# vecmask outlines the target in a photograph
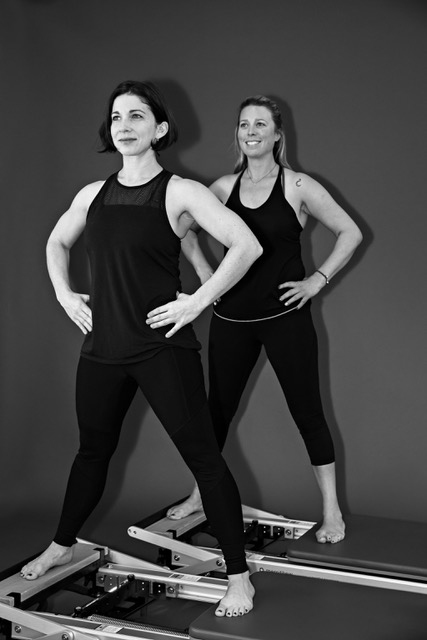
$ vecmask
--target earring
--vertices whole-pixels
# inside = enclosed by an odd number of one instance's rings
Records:
[[[156,138],[153,139],[151,144],[154,149],[154,146],[158,143],[158,139]]]

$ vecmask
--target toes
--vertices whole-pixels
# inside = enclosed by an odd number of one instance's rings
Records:
[[[180,519],[185,518],[186,514],[184,510],[180,508],[173,508],[167,512],[167,517],[170,519]]]
[[[28,566],[24,566],[26,567],[23,567],[20,573],[20,576],[25,579],[35,579],[37,576],[33,570]]]
[[[331,543],[334,544],[341,542],[344,538],[344,535],[337,535],[333,537],[332,536]]]
[[[343,540],[345,536],[342,534],[327,534],[323,533],[321,534],[318,533],[316,537],[318,542],[324,544],[324,543],[328,543],[335,544]]]
[[[219,605],[215,611],[215,615],[219,617],[237,617],[242,616],[250,612],[252,608],[251,606],[229,607],[229,608],[223,605]]]
[[[167,513],[167,517],[170,519],[180,519],[181,517],[180,512],[174,510]]]
[[[27,580],[35,580],[39,577],[36,572],[32,571],[30,571],[23,577]]]

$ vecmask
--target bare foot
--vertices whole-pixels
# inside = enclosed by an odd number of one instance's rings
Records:
[[[345,536],[345,524],[342,517],[341,512],[338,511],[325,517],[322,525],[316,533],[316,538],[319,543],[326,543],[328,542],[334,544],[343,540]]]
[[[186,517],[197,511],[203,511],[203,507],[199,490],[197,484],[196,484],[193,489],[192,493],[187,500],[180,504],[174,506],[169,509],[166,514],[168,518],[178,520]]]
[[[48,548],[39,556],[30,562],[21,569],[20,575],[27,580],[34,580],[45,574],[50,569],[55,566],[63,565],[68,563],[72,560],[73,554],[72,547],[61,546],[54,542],[52,542]]]
[[[253,607],[253,598],[255,594],[255,590],[250,580],[249,573],[247,570],[245,573],[231,575],[227,578],[229,582],[226,595],[221,599],[215,612],[216,616],[221,617],[228,616],[226,617],[241,616],[247,614]]]

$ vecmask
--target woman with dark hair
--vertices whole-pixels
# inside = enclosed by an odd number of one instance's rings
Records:
[[[122,156],[122,169],[105,180],[89,184],[78,193],[51,233],[47,246],[48,270],[59,302],[85,335],[77,372],[76,403],[80,435],[80,447],[71,470],[59,525],[53,541],[44,553],[22,569],[22,576],[30,580],[38,578],[54,565],[69,563],[78,531],[98,503],[105,485],[109,461],[116,448],[123,420],[137,389],[141,389],[197,480],[206,513],[222,548],[229,578],[228,591],[216,610],[217,615],[242,615],[252,608],[253,591],[246,565],[240,499],[236,485],[219,451],[209,413],[197,341],[191,323],[203,310],[238,281],[262,252],[260,245],[241,219],[222,205],[209,190],[196,182],[173,175],[162,168],[157,159],[157,151],[170,145],[177,137],[176,127],[158,90],[154,84],[129,81],[118,85],[109,100],[106,120],[99,130],[105,151],[118,151]],[[192,295],[182,294],[178,264],[182,239],[195,221],[229,248],[215,275]],[[71,289],[68,270],[69,250],[83,232],[91,268],[91,295],[76,293]]]
[[[316,533],[318,541],[335,543],[344,539],[345,527],[336,494],[334,445],[323,412],[319,390],[317,340],[310,313],[310,301],[349,260],[362,238],[360,230],[347,214],[318,182],[307,175],[292,171],[286,159],[285,139],[280,111],[276,103],[264,96],[255,96],[247,99],[240,105],[235,137],[238,159],[234,174],[224,176],[212,184],[211,189],[218,199],[238,214],[255,234],[263,248],[263,254],[242,279],[215,304],[210,333],[209,358],[209,404],[220,449],[224,446],[229,427],[250,374],[263,347],[279,380],[290,410],[306,446],[323,499],[323,522]],[[334,248],[322,265],[307,277],[301,257],[300,235],[309,216],[316,218],[336,236]],[[213,272],[199,248],[195,232],[190,230],[182,244],[184,252],[195,267],[202,282],[206,282]],[[202,508],[197,484],[186,502],[169,509],[169,517],[178,519]]]

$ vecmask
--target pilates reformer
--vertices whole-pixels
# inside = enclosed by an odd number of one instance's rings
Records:
[[[155,516],[129,527],[128,534],[158,549],[157,564],[83,541],[76,545],[73,561],[67,565],[54,568],[38,580],[27,581],[20,577],[16,566],[0,577],[0,609],[1,633],[6,639],[98,640],[155,640],[182,638],[197,640],[308,640],[312,638],[319,640],[426,640],[427,633],[427,525],[358,516],[347,517],[348,535],[344,541],[336,545],[321,545],[316,542],[314,523],[293,520],[244,506],[245,533],[248,543],[247,557],[256,591],[254,611],[240,618],[218,618],[214,615],[215,603],[225,594],[226,585],[224,561],[201,512],[177,521]],[[199,544],[198,539],[210,542],[211,546]]]

